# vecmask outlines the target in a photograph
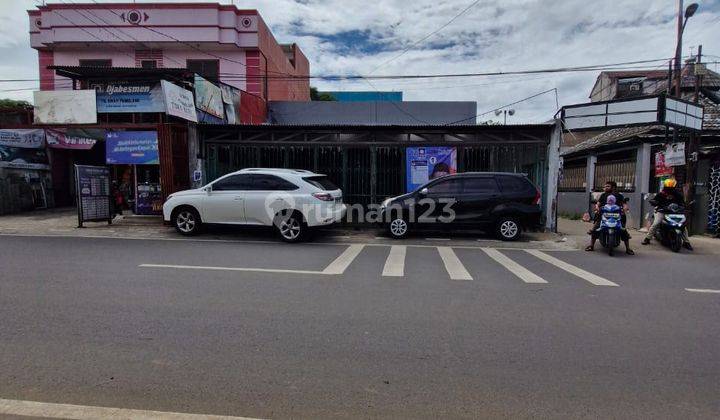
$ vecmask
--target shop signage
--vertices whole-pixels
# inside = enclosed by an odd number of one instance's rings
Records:
[[[99,83],[90,85],[96,90],[97,112],[106,113],[158,112],[164,112],[165,110],[162,91],[158,83]]]
[[[224,113],[222,96],[222,92],[219,87],[207,80],[196,74],[194,80],[194,84],[197,108],[211,115],[221,119],[224,117]]]
[[[165,112],[169,115],[176,116],[192,122],[197,122],[197,114],[193,97],[192,92],[185,89],[170,82],[163,80],[161,82],[165,105]]]
[[[106,134],[106,163],[111,164],[159,164],[158,143],[157,131],[108,131]]]
[[[406,150],[406,182],[407,192],[414,191],[421,186],[431,180],[447,174],[453,174],[457,172],[457,149],[454,147],[408,147]]]
[[[71,128],[69,129],[46,129],[46,135],[47,143],[50,148],[62,149],[85,150],[91,149],[97,142],[105,140],[105,130],[99,129],[77,129]]]
[[[673,167],[666,166],[665,157],[665,152],[657,152],[655,155],[655,177],[664,177],[669,176],[673,174]]]
[[[21,148],[42,148],[45,137],[45,132],[41,129],[0,129],[0,145],[5,146]]]
[[[38,91],[34,92],[34,122],[40,124],[93,124],[97,123],[97,112],[96,95],[95,90],[58,90],[54,91]]]
[[[49,163],[45,148],[35,149],[13,147],[0,145],[0,167],[14,169],[41,170],[49,170]]]
[[[685,142],[678,142],[666,145],[665,156],[665,166],[680,166],[685,165]]]
[[[112,218],[111,212],[110,175],[109,169],[104,167],[75,165],[78,216],[78,226],[82,228],[83,222],[94,221],[107,221],[110,225]]]

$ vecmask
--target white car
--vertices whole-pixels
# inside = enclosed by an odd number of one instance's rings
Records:
[[[163,206],[164,221],[172,223],[179,233],[185,235],[193,235],[200,231],[203,224],[217,224],[274,226],[282,239],[288,242],[300,241],[306,236],[310,228],[328,225],[338,222],[345,216],[346,208],[342,201],[342,191],[329,180],[327,176],[304,170],[265,168],[247,168],[221,177],[201,188],[177,192],[170,195]]]

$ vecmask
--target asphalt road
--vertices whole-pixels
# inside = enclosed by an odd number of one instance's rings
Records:
[[[656,251],[614,257],[575,251],[543,251],[538,255],[516,248],[489,252],[478,247],[453,247],[438,243],[403,248],[376,245],[251,243],[0,236],[0,399],[265,418],[328,419],[359,418],[720,418],[720,293],[689,292],[685,289],[720,289],[717,256]]]

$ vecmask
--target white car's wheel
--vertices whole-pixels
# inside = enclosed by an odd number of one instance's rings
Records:
[[[289,214],[280,214],[276,216],[274,224],[278,234],[283,241],[292,243],[302,241],[306,234],[307,229],[308,229],[301,217],[297,212],[294,212]]]
[[[397,217],[390,221],[388,227],[388,231],[393,238],[398,238],[398,239],[406,237],[409,231],[409,225],[407,221],[400,217]]]
[[[190,236],[199,233],[202,223],[199,215],[196,210],[188,207],[180,209],[174,213],[173,221],[176,231],[183,235]]]

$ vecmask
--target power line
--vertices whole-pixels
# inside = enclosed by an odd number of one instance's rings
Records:
[[[369,74],[373,73],[386,64],[400,57],[409,51],[414,47],[420,43],[428,39],[442,30],[448,26],[458,18],[470,9],[476,5],[480,2],[480,0],[476,0],[465,8],[444,24],[440,27],[422,38],[416,41],[409,46],[400,53],[381,63],[368,73]]]
[[[547,90],[546,90],[527,97],[519,100],[493,109],[476,115],[472,117],[462,119],[444,124],[445,125],[451,125],[455,124],[476,118],[502,109],[534,98],[545,94],[553,91],[557,92],[557,88],[552,88]]]

